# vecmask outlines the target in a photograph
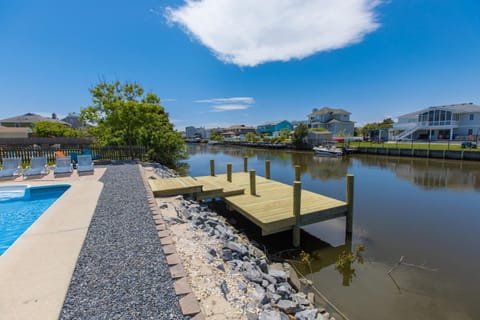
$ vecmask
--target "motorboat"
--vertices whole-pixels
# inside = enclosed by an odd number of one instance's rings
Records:
[[[342,149],[335,146],[315,146],[317,147],[313,147],[313,149],[316,155],[321,156],[342,156],[344,155],[344,151]]]

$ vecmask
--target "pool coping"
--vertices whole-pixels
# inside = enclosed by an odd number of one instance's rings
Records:
[[[0,186],[6,185],[27,184],[34,186],[61,184],[70,184],[70,188],[28,228],[25,232],[0,258],[0,314],[7,319],[58,319],[70,282],[71,278],[92,217],[94,213],[103,185],[99,180],[105,171],[106,167],[95,167],[95,174],[78,176],[76,172],[66,177],[53,177],[53,172],[46,176],[35,179],[26,179],[4,180],[0,181]]]

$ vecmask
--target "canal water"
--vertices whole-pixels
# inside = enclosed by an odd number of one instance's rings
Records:
[[[310,256],[310,261],[297,266],[347,319],[367,320],[378,319],[444,319],[449,320],[480,319],[480,164],[473,162],[378,156],[372,155],[352,155],[342,158],[328,158],[315,156],[312,152],[301,152],[253,149],[237,147],[198,145],[189,145],[188,174],[194,176],[209,175],[209,159],[215,159],[216,173],[225,173],[227,162],[233,163],[233,172],[243,170],[243,157],[249,157],[249,169],[256,169],[258,175],[265,175],[264,161],[271,160],[271,178],[291,185],[294,178],[294,165],[301,165],[302,188],[338,199],[345,200],[345,176],[348,172],[355,176],[354,222],[352,241],[345,241],[345,220],[341,218],[308,226],[303,228],[302,248]],[[348,269],[336,268],[335,262],[343,251],[355,253],[358,244],[364,248]],[[310,240],[317,238],[323,241]]]

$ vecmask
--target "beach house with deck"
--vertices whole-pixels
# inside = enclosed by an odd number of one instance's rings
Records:
[[[324,108],[318,109],[314,108],[308,116],[308,127],[313,129],[316,128],[323,128],[331,132],[334,136],[341,133],[345,136],[354,136],[354,122],[350,121],[350,117],[351,113],[342,109],[335,109],[327,107],[322,107]]]
[[[462,103],[460,104],[434,106],[400,116],[397,122],[393,124],[393,128],[390,130],[389,139],[394,141],[411,140],[427,140],[431,141],[442,140],[472,141],[478,139],[480,134],[480,105],[476,105],[472,103]]]

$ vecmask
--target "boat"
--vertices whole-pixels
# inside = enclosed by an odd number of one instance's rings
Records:
[[[333,146],[315,146],[317,147],[313,147],[313,149],[316,155],[321,156],[342,156],[344,155],[344,151],[340,148]]]

